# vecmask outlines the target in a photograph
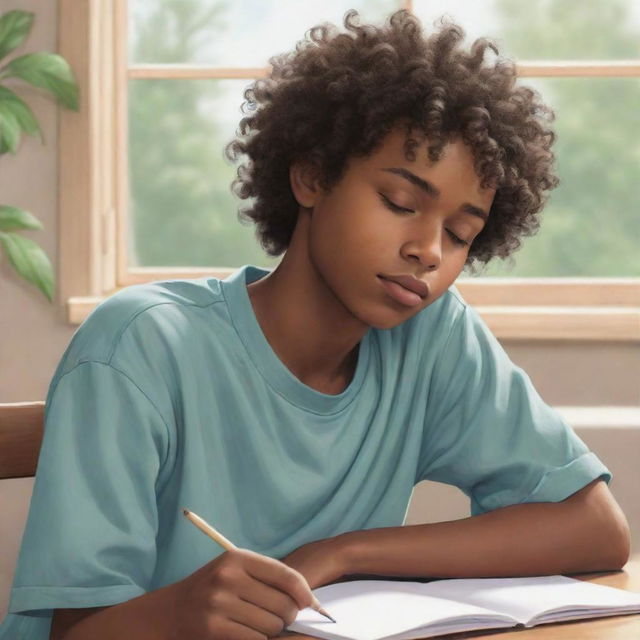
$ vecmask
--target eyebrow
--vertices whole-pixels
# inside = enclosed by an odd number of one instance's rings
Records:
[[[403,168],[385,168],[380,170],[399,175],[418,187],[433,198],[438,199],[440,195],[440,190],[428,181],[418,176],[407,169]],[[468,202],[462,204],[459,210],[479,217],[485,221],[488,219],[488,213],[482,209]]]

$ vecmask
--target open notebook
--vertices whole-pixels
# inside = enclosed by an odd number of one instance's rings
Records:
[[[640,594],[557,575],[539,577],[451,579],[422,582],[383,580],[357,580],[329,585],[313,590],[322,605],[338,622],[334,624],[310,608],[301,609],[296,620],[286,629],[332,640],[395,640],[432,637],[439,635],[474,630],[523,626],[528,627],[561,621],[636,613],[640,613]]]

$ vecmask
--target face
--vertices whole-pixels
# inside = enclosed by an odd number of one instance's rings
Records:
[[[415,149],[415,161],[406,160],[404,153],[405,130],[400,128],[392,130],[371,157],[350,159],[342,180],[327,193],[308,182],[298,181],[294,191],[299,202],[310,208],[308,252],[310,261],[319,278],[350,313],[368,326],[390,328],[402,323],[439,298],[454,282],[464,267],[470,245],[486,224],[481,212],[489,213],[496,189],[480,189],[480,179],[474,169],[472,152],[458,137],[446,145],[439,161],[433,164],[427,158],[425,141]],[[399,276],[413,277],[429,286],[427,295],[419,298],[389,279]]]

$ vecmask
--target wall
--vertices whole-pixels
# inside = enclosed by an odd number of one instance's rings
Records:
[[[38,290],[21,279],[9,265],[5,254],[0,255],[0,389],[0,402],[11,402],[43,398],[54,368],[75,328],[65,324],[63,310],[50,304]],[[38,243],[49,257],[55,269],[57,262],[57,108],[49,94],[17,80],[10,80],[6,83],[28,103],[39,123],[43,133],[44,143],[31,136],[23,137],[16,155],[6,154],[0,156],[0,203],[20,207],[34,214],[44,225],[44,231],[19,232]],[[55,52],[57,48],[56,21],[57,1],[42,2],[35,0],[14,1],[2,3],[2,11],[12,8],[33,11],[36,15],[30,36],[11,56],[40,51]]]

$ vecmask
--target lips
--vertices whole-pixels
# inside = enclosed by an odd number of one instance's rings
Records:
[[[383,279],[392,281],[417,294],[422,298],[428,297],[429,290],[428,285],[424,282],[410,275],[389,275],[391,276],[380,275],[379,277]]]

